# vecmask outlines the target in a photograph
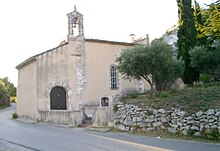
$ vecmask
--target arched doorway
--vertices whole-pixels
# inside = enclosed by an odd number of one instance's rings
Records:
[[[57,86],[53,88],[52,89],[50,93],[50,104],[51,110],[66,110],[67,106],[66,108],[66,90],[65,92],[64,88]]]

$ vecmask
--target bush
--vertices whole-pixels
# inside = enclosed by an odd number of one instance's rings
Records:
[[[132,98],[133,99],[138,97],[138,92],[135,91],[130,93],[126,96],[129,98]]]
[[[209,77],[208,75],[204,74],[200,74],[199,80],[204,83],[209,83],[210,82]]]
[[[116,103],[113,107],[113,111],[116,112],[117,112],[119,108],[117,104]]]
[[[12,116],[13,119],[17,119],[18,117],[17,113],[13,113]]]
[[[198,131],[191,129],[190,130],[189,128],[188,133],[189,136],[193,136],[195,133],[196,132]]]
[[[207,129],[202,131],[202,136],[207,139],[210,140],[216,140],[214,141],[220,140],[220,134],[217,128],[213,129]]]

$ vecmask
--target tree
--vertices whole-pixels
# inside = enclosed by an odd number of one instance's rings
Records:
[[[3,77],[5,78],[0,78],[1,83],[3,83],[2,86],[3,87],[5,88],[2,88],[2,93],[5,93],[5,96],[12,97],[16,96],[16,89],[13,84],[13,83],[10,82],[8,78],[9,77]]]
[[[138,45],[131,48],[126,49],[121,53],[119,57],[116,58],[116,61],[118,64],[117,68],[119,72],[123,74],[126,78],[130,79],[135,78],[133,79],[138,79],[142,78],[146,80],[149,84],[151,86],[151,90],[153,93],[154,89],[154,85],[157,89],[155,90],[162,90],[160,89],[166,87],[178,77],[180,76],[181,72],[181,66],[180,62],[173,57],[171,52],[172,48],[172,47],[167,44],[160,39],[158,40],[159,39],[152,41],[151,46],[144,47],[143,45]]]
[[[193,84],[193,82],[198,80],[199,79],[199,75],[198,70],[190,66],[190,61],[189,50],[193,48],[196,44],[197,38],[197,33],[194,21],[193,10],[191,4],[191,0],[177,0],[178,8],[179,21],[178,26],[178,31],[177,35],[178,39],[177,41],[178,49],[178,58],[184,60],[184,63],[185,67],[182,79],[183,79],[184,83],[189,84]]]
[[[201,9],[199,5],[195,0],[194,11],[195,22],[197,30],[197,45],[206,45],[208,48],[215,40],[220,39],[220,1],[218,0],[206,6],[208,7],[204,9]]]
[[[204,11],[204,15],[203,15],[205,19],[205,22],[201,29],[202,29],[202,33],[200,33],[204,36],[206,36],[212,41],[210,42],[214,42],[216,40],[220,39],[220,0],[218,0],[214,2],[207,6],[209,7]]]
[[[7,97],[8,97],[7,92],[7,90],[4,82],[0,79],[0,99]]]
[[[198,4],[196,0],[194,0],[194,16],[195,24],[197,32],[197,46],[204,45],[208,45],[211,43],[207,43],[211,41],[207,39],[209,38],[203,34],[203,28],[205,24],[205,19],[204,15],[205,9],[201,9],[199,4]]]
[[[196,68],[202,72],[203,74],[210,75],[211,78],[214,78],[215,76],[215,72],[219,69],[220,59],[220,42],[218,41],[216,41],[213,45],[214,49],[208,49],[207,47],[203,46],[197,46],[190,50],[191,62],[191,66]]]

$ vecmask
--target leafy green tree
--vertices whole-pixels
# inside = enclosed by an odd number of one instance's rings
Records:
[[[4,82],[0,79],[0,99],[7,97],[8,97],[7,92],[6,86]]]
[[[183,59],[185,67],[182,79],[183,79],[184,83],[189,84],[193,84],[194,81],[198,81],[199,77],[199,75],[198,70],[190,66],[190,61],[189,50],[193,48],[196,45],[197,41],[197,31],[195,25],[193,11],[191,3],[191,0],[177,0],[178,8],[179,21],[177,37],[178,37],[177,46],[178,44],[178,58]]]
[[[204,46],[197,46],[190,50],[191,62],[191,66],[196,68],[202,72],[203,74],[210,75],[210,77],[214,78],[215,76],[215,72],[219,69],[220,61],[220,42],[218,41],[217,41],[213,44],[214,49],[211,49],[211,50]]]
[[[182,67],[180,62],[173,57],[171,52],[172,48],[172,47],[167,44],[160,39],[158,40],[159,39],[152,41],[151,46],[145,47],[142,45],[138,45],[131,48],[126,49],[121,53],[119,57],[116,58],[116,61],[118,64],[117,68],[119,72],[121,72],[126,78],[130,79],[135,78],[133,79],[138,79],[142,78],[146,80],[149,84],[151,86],[151,90],[153,93],[154,89],[154,85],[156,88],[156,90],[160,90],[164,88],[169,86],[169,84],[175,81],[177,77],[181,76]]]
[[[209,6],[208,4],[208,8],[204,11],[203,17],[205,20],[205,22],[201,29],[202,31],[201,35],[204,36],[208,37],[211,41],[211,42],[215,42],[213,41],[220,39],[220,0],[216,0],[218,1],[212,2]]]
[[[14,84],[10,82],[8,78],[9,77],[3,77],[5,78],[0,78],[0,81],[4,83],[5,84],[1,86],[3,86],[5,91],[1,91],[5,93],[6,93],[7,96],[12,97],[16,96],[16,89],[14,85],[12,85]]]
[[[220,39],[220,0],[215,1],[208,5],[207,6],[206,8],[201,9],[199,5],[195,0],[194,11],[195,24],[197,29],[197,45],[206,45],[208,48],[215,40]]]
[[[208,38],[208,37],[203,34],[203,30],[204,32],[203,28],[205,25],[205,19],[206,21],[205,17],[206,19],[204,12],[205,14],[205,9],[201,9],[199,3],[198,4],[196,0],[194,0],[194,14],[195,24],[197,31],[197,46],[202,45],[210,45],[209,41],[210,42],[211,42]]]

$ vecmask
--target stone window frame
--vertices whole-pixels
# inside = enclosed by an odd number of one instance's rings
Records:
[[[110,64],[109,73],[109,82],[110,88],[111,90],[115,90],[119,89],[119,78],[118,73],[116,67],[115,63],[114,65],[113,63],[111,66]]]
[[[100,103],[100,107],[108,107],[110,105],[110,101],[109,97],[101,97]]]

